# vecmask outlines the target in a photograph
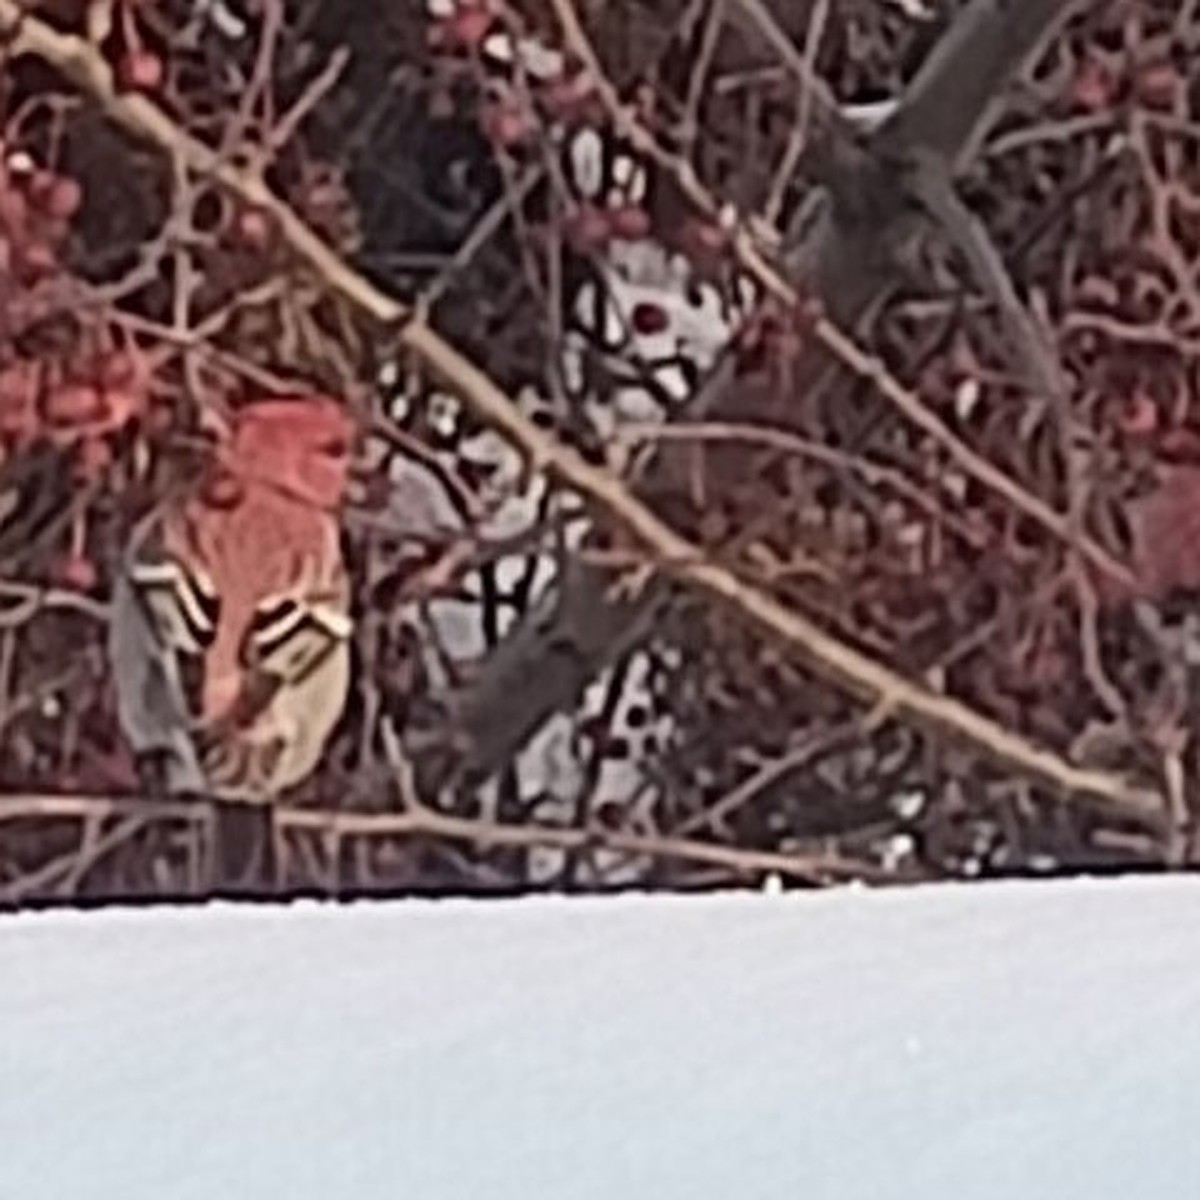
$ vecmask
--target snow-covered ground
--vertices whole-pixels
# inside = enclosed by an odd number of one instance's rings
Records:
[[[1165,880],[977,885],[869,893],[489,902],[414,902],[336,907],[114,911],[0,918],[0,1200],[784,1200],[978,1200],[1146,1200],[1200,1195],[1200,881]]]

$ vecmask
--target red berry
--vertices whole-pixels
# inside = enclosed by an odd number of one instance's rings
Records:
[[[545,109],[550,116],[574,123],[588,124],[602,122],[607,116],[603,101],[592,77],[588,74],[581,72],[568,76],[561,76],[547,82],[538,92]]]
[[[114,456],[111,446],[99,436],[88,436],[81,439],[76,447],[74,463],[76,477],[85,482],[95,482],[111,464]]]
[[[55,573],[60,584],[85,592],[91,591],[97,586],[98,575],[95,565],[83,553],[71,552],[63,557],[59,562]]]
[[[54,180],[45,200],[46,211],[52,216],[61,220],[69,220],[77,213],[82,203],[82,188],[75,179],[58,175]]]
[[[622,240],[635,241],[648,237],[651,231],[651,221],[649,213],[640,206],[630,204],[613,208],[609,215],[609,221],[614,236]]]
[[[631,323],[635,332],[644,336],[649,336],[660,333],[667,329],[670,323],[669,316],[665,309],[660,305],[647,302],[639,302],[634,307],[631,314]]]
[[[1094,59],[1086,59],[1079,65],[1069,90],[1069,96],[1074,106],[1087,112],[1098,112],[1103,111],[1111,106],[1115,98],[1116,86],[1112,72],[1105,65]]]
[[[68,383],[59,386],[50,391],[43,401],[43,416],[51,427],[69,428],[87,425],[103,416],[105,408],[100,392],[96,387],[83,384]]]
[[[54,173],[44,168],[36,168],[28,178],[25,190],[31,204],[38,209],[45,209],[51,193],[54,188],[57,178]]]
[[[260,251],[266,249],[271,240],[272,227],[270,217],[260,208],[242,208],[236,214],[231,229],[232,240],[238,245],[249,250]]]
[[[597,206],[584,204],[568,216],[564,222],[563,231],[567,241],[578,253],[596,252],[606,247],[611,240],[613,231],[607,214]]]
[[[691,258],[699,262],[709,262],[720,257],[728,250],[730,243],[729,233],[713,222],[693,217],[685,219],[680,229],[679,238],[685,253]]]
[[[106,389],[102,395],[103,414],[102,419],[105,429],[114,431],[122,429],[141,413],[144,406],[144,394],[140,391],[127,386]]]
[[[485,135],[494,146],[506,149],[514,148],[527,140],[533,131],[533,124],[528,115],[517,103],[507,103],[498,101],[485,105],[480,115],[480,125]]]
[[[119,60],[116,70],[116,82],[120,90],[147,92],[157,91],[161,87],[164,76],[164,67],[162,59],[157,55],[143,49],[128,52]]]
[[[495,22],[495,17],[484,7],[462,6],[451,16],[438,21],[431,26],[428,33],[428,41],[432,48],[445,51],[469,51],[482,43]]]
[[[1149,108],[1161,111],[1168,111],[1173,109],[1184,83],[1179,71],[1170,62],[1161,62],[1148,65],[1139,71],[1136,78],[1136,93],[1139,100]]]
[[[106,388],[120,387],[131,383],[139,373],[139,365],[134,355],[126,350],[114,350],[101,356],[97,364],[97,374],[99,382]]]
[[[28,219],[28,204],[24,196],[16,188],[0,186],[0,228],[13,233],[23,230]]]
[[[1159,425],[1159,415],[1158,410],[1152,399],[1144,393],[1140,392],[1133,396],[1118,418],[1118,426],[1129,437],[1144,437],[1156,432]]]
[[[28,360],[19,360],[12,365],[0,370],[0,437],[14,439],[19,442],[32,439],[39,431],[37,404],[41,374],[37,364]]]
[[[57,259],[51,246],[47,242],[40,240],[32,240],[21,246],[15,247],[18,259],[18,273],[24,282],[33,282],[54,272],[58,265]]]

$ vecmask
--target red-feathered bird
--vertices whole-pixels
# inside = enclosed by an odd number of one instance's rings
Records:
[[[265,805],[313,772],[344,706],[349,688],[351,619],[349,585],[338,537],[355,425],[337,401],[320,396],[256,401],[239,410],[210,468],[195,485],[168,500],[136,528],[114,590],[110,643],[120,721],[138,759],[159,792],[202,795],[242,804]]]

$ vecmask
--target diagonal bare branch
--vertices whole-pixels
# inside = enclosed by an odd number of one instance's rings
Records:
[[[970,476],[1087,557],[1105,574],[1127,579],[1125,567],[1061,515],[978,454],[877,362],[858,348],[854,339],[902,280],[914,244],[946,215],[930,208],[922,187],[930,172],[949,181],[951,168],[941,154],[964,166],[994,113],[994,96],[979,91],[974,56],[980,39],[992,37],[996,26],[992,0],[974,0],[950,31],[956,53],[936,53],[901,101],[888,134],[876,133],[881,150],[857,140],[833,100],[762,0],[730,0],[731,20],[776,53],[800,86],[812,90],[814,124],[825,135],[814,189],[785,234],[781,272],[766,263],[748,230],[735,230],[733,248],[741,264],[769,293],[792,305],[798,293],[818,296],[823,313],[813,329],[829,360],[813,377],[809,395],[827,394],[848,371],[871,383],[908,420],[939,445]],[[463,733],[459,765],[467,778],[486,777],[499,769],[552,714],[573,708],[592,679],[647,638],[667,598],[662,587],[635,601],[610,599],[612,573],[595,565],[575,564],[557,596],[547,598],[505,640],[468,687],[448,698],[448,707]],[[568,46],[593,73],[615,126],[671,176],[702,213],[717,217],[721,208],[683,161],[665,152],[624,106],[606,80],[571,0],[551,0]],[[1012,0],[1020,10],[1019,37],[1004,36],[988,56],[990,78],[998,85],[1008,80],[1077,0]],[[728,358],[717,367],[688,408],[685,419],[705,418],[730,393],[734,372]],[[1015,289],[995,257],[974,263],[984,293],[1001,292],[1015,304]],[[1023,308],[1017,303],[1004,314],[1026,351],[1035,346]],[[923,96],[953,96],[957,114],[951,129]],[[1044,357],[1031,362],[1034,378],[1049,379]],[[954,243],[960,229],[942,230]]]
[[[210,175],[240,197],[263,207],[276,220],[281,236],[331,290],[377,320],[400,325],[399,340],[473,407],[479,416],[521,448],[532,464],[592,501],[644,545],[658,571],[727,608],[783,646],[819,676],[886,715],[911,722],[970,747],[993,762],[1094,807],[1158,827],[1163,820],[1161,797],[1112,773],[1080,768],[954,699],[936,693],[846,645],[769,595],[704,557],[702,550],[667,526],[608,471],[594,466],[526,419],[491,379],[420,320],[407,320],[404,307],[356,273],[259,179],[225,161],[184,131],[145,97],[117,93],[109,67],[84,40],[60,33],[19,9],[13,0],[0,0],[0,23],[13,30],[11,51],[35,54],[88,92],[114,120],[198,172]]]

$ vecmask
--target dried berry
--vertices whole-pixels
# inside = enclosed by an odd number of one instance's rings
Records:
[[[480,126],[485,135],[494,146],[505,149],[512,149],[529,140],[535,128],[531,115],[514,99],[491,101],[483,106],[480,115]]]
[[[229,232],[231,241],[242,248],[258,252],[266,249],[270,245],[272,234],[272,223],[268,214],[260,208],[243,208],[238,210],[231,224]]]
[[[92,561],[80,552],[73,552],[65,555],[58,561],[54,574],[61,585],[83,592],[89,592],[95,589],[98,583],[98,572]]]
[[[651,336],[665,331],[670,323],[668,312],[660,305],[647,302],[642,302],[635,305],[632,310],[630,321],[635,332],[644,336]]]
[[[593,253],[604,248],[612,239],[612,226],[607,213],[594,205],[581,205],[564,220],[564,234],[569,245],[579,253]]]
[[[1146,65],[1139,70],[1135,78],[1135,93],[1139,101],[1148,108],[1160,111],[1172,111],[1176,106],[1177,99],[1181,94],[1184,83],[1179,71],[1169,62],[1161,62]]]
[[[143,49],[127,52],[118,62],[115,75],[119,90],[150,93],[158,91],[162,85],[164,77],[164,63],[158,55]]]
[[[462,5],[451,15],[432,24],[428,32],[428,41],[432,49],[450,53],[471,51],[480,46],[495,23],[495,16],[483,5]]]
[[[581,73],[550,80],[539,89],[539,97],[544,110],[553,118],[576,124],[595,124],[603,121],[607,115],[603,100],[590,74]]]
[[[42,410],[45,420],[50,426],[64,428],[78,428],[95,422],[103,417],[106,411],[101,391],[93,385],[77,383],[67,383],[51,389],[43,401]]]
[[[77,181],[68,177],[58,176],[54,180],[45,201],[46,211],[55,218],[66,221],[75,216],[82,204],[82,189]]]
[[[1116,81],[1111,70],[1097,59],[1089,58],[1080,62],[1068,91],[1071,107],[1088,112],[1100,112],[1110,108],[1116,97],[1117,90]]]
[[[16,247],[15,261],[16,272],[23,282],[32,283],[53,273],[58,268],[58,261],[53,249],[47,241],[36,239]]]
[[[650,215],[646,209],[637,205],[622,205],[611,210],[608,217],[613,236],[628,241],[640,240],[650,236],[652,225]]]

